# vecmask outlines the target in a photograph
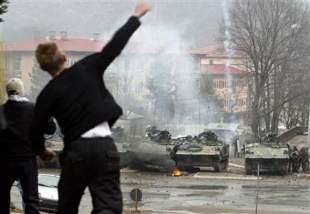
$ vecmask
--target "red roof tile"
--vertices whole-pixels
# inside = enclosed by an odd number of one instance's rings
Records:
[[[46,41],[55,41],[59,46],[62,50],[67,51],[88,52],[94,52],[101,49],[99,47],[103,46],[103,42],[94,41],[94,40],[86,38],[79,38],[61,39],[57,38],[52,40],[41,38],[42,39],[37,39],[19,42],[8,44],[5,45],[5,50],[8,51],[34,51],[39,43]]]
[[[218,55],[219,53],[223,54],[223,46],[221,46],[217,44],[212,44],[214,45],[210,45],[197,48],[193,49],[192,48],[189,52],[193,54],[198,54],[207,55],[205,54]]]
[[[241,70],[237,68],[229,66],[227,66],[224,64],[204,64],[202,65],[201,66],[201,71],[204,72],[216,75],[231,74],[233,75],[244,74],[246,73],[246,71]]]
[[[46,38],[35,39],[26,41],[18,42],[13,43],[4,45],[4,50],[9,51],[35,51],[38,44],[44,41],[55,41],[63,51],[68,52],[91,52],[89,53],[100,51],[103,46],[106,45],[107,41],[96,41],[90,38],[73,38],[61,39],[57,37],[54,39],[50,40]],[[159,45],[143,42],[132,41],[127,44],[124,50],[125,53],[158,53],[162,52],[177,53],[185,53],[185,51],[169,47],[164,47]]]
[[[189,52],[189,53],[194,54],[205,55],[215,57],[242,57],[242,55],[235,50],[231,49],[225,49],[223,45],[219,44],[215,44],[211,45],[205,46],[199,48],[191,49]]]

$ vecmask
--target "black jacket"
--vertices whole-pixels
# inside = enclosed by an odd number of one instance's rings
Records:
[[[31,124],[32,124],[35,107],[35,104],[30,102],[19,102],[9,100],[2,106],[7,123],[7,127],[4,131],[0,132],[0,162],[28,160],[35,157],[35,153],[33,152],[29,138],[29,132]],[[49,135],[54,134],[56,129],[56,125],[51,118],[44,129],[45,134]]]
[[[135,17],[131,17],[124,26],[117,31],[111,41],[99,52],[88,56],[82,59],[72,66],[66,69],[48,83],[39,95],[37,99],[35,117],[31,133],[31,139],[36,153],[41,155],[44,151],[43,128],[46,123],[48,118],[54,117],[59,125],[64,136],[64,145],[66,149],[67,143],[79,138],[82,134],[101,123],[107,121],[111,127],[120,116],[122,114],[122,110],[107,89],[103,80],[103,73],[113,60],[119,55],[133,33],[139,27],[140,23],[139,19]]]
[[[3,108],[4,107],[0,106],[0,131],[4,130],[5,129],[7,124],[6,123],[5,114],[4,116]]]

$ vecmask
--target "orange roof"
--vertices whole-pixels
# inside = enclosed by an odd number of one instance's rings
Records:
[[[188,52],[191,54],[208,55],[208,56],[217,57],[241,57],[243,56],[239,53],[238,55],[238,51],[231,49],[225,49],[225,47],[223,45],[219,44],[213,44],[211,45],[205,46],[198,48],[192,49]]]
[[[204,64],[202,65],[201,66],[201,71],[204,72],[216,75],[230,74],[235,75],[244,74],[247,72],[234,67],[228,66],[224,64]]]
[[[108,41],[102,41],[104,40],[96,41],[91,38],[73,38],[61,39],[58,37],[54,38],[56,39],[41,38],[25,41],[12,43],[4,45],[4,51],[34,51],[39,43],[46,41],[55,41],[63,51],[68,52],[91,52],[89,53],[100,51],[102,47],[107,44]],[[169,47],[165,47],[158,45],[145,42],[141,42],[133,41],[134,42],[129,42],[126,46],[124,50],[125,53],[158,53],[162,52],[177,53],[185,53],[185,51]]]
[[[213,54],[218,55],[220,53],[222,54],[224,50],[223,51],[223,46],[221,46],[217,44],[212,44],[214,45],[210,45],[197,48],[193,49],[192,49],[188,52],[195,54],[204,54],[202,55],[210,54],[215,55]]]

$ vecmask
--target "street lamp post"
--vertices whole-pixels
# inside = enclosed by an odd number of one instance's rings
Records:
[[[309,110],[308,125],[308,134],[307,139],[308,153],[310,150],[310,101],[309,103]],[[308,27],[303,26],[296,24],[291,25],[291,28],[294,29],[305,29],[309,31],[309,43],[310,41],[310,28]]]

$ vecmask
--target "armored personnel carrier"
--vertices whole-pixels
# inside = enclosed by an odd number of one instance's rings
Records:
[[[245,174],[251,174],[255,173],[259,169],[260,173],[271,174],[275,173],[284,175],[288,174],[289,170],[289,165],[290,161],[288,147],[286,143],[282,143],[278,137],[273,133],[269,133],[266,138],[261,141],[263,142],[248,142],[244,144],[245,168]]]
[[[164,172],[172,172],[175,168],[175,163],[170,157],[170,151],[172,147],[171,134],[166,130],[161,131],[157,129],[156,131],[147,133],[146,138],[133,142],[131,142],[128,149],[126,154],[129,168],[139,169],[148,168],[155,169]]]
[[[194,170],[195,167],[213,167],[215,172],[223,172],[227,171],[229,158],[229,145],[219,140],[216,134],[210,131],[206,132],[203,132],[188,141],[185,141],[174,146],[170,153],[171,159],[175,160],[177,168],[181,170],[190,171]],[[186,139],[191,139],[190,137]]]

